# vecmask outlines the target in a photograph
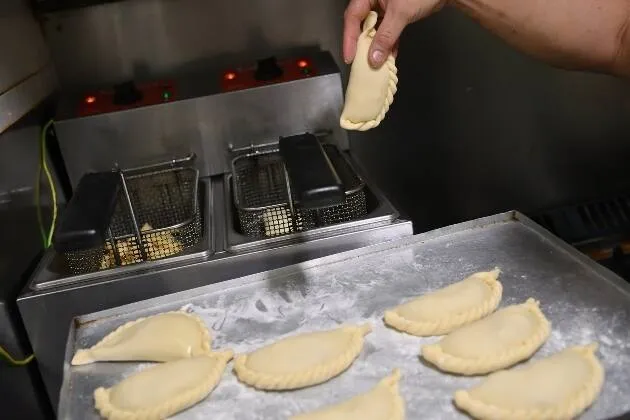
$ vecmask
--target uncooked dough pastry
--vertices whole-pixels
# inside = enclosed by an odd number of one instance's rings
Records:
[[[198,316],[181,311],[173,311],[131,321],[121,326],[109,334],[91,348],[78,350],[71,361],[71,365],[82,365],[100,361],[150,361],[163,362],[205,354],[210,352],[210,336],[206,325]]]
[[[373,69],[368,62],[368,52],[376,31],[375,27],[378,17],[377,13],[372,11],[363,22],[363,31],[359,36],[355,58],[352,64],[345,99],[344,107],[340,119],[340,124],[343,129],[364,131],[378,126],[384,118],[394,98],[397,88],[397,70],[394,57],[390,54],[384,64],[378,69]]]
[[[549,420],[574,419],[595,401],[601,391],[605,375],[603,367],[595,355],[597,343],[585,346],[572,347],[543,359],[531,362],[524,366],[494,373],[478,385],[469,390],[460,390],[455,393],[455,404],[478,419]]]
[[[488,272],[480,272],[473,274],[461,281],[414,299],[385,312],[384,319],[386,324],[398,330],[417,336],[426,336],[446,334],[466,324],[479,320],[495,310],[501,301],[502,293],[502,285],[497,279],[501,270],[497,268]]]
[[[233,352],[228,350],[160,364],[128,377],[116,385],[108,389],[100,387],[94,391],[95,406],[102,416],[110,420],[142,420],[163,419],[187,408],[197,403],[207,396],[216,386],[219,382],[227,364],[233,356]]]
[[[371,331],[371,326],[367,324],[359,326],[344,326],[336,329],[302,334],[285,338],[246,355],[240,355],[235,358],[234,370],[239,379],[243,382],[259,389],[276,390],[285,390],[301,388],[325,382],[348,368],[360,353],[364,342],[364,336]]]
[[[364,420],[404,420],[405,416],[405,411],[404,402],[399,393],[399,388],[398,383],[400,379],[400,371],[396,368],[391,375],[381,380],[374,388],[367,392],[356,396],[346,401],[308,413],[293,416],[290,420],[347,420],[351,419]]]
[[[449,334],[437,343],[423,346],[422,351],[422,357],[444,371],[467,375],[485,374],[496,370],[505,368],[531,357],[550,335],[551,329],[550,323],[539,308],[539,302],[531,298],[524,303],[503,308],[483,319],[462,327]]]

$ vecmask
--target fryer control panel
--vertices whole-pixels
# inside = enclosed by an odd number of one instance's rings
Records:
[[[298,57],[278,59],[274,57],[268,57],[246,65],[227,69],[219,73],[213,72],[207,78],[208,83],[195,94],[204,96],[209,94],[222,93],[243,90],[268,85],[277,84],[306,79],[319,75],[315,59],[308,57]],[[177,83],[173,80],[163,80],[144,83],[138,83],[130,81],[111,87],[84,92],[75,102],[76,116],[81,117],[124,111],[130,109],[161,104],[188,98],[179,97],[182,92],[187,92],[190,96],[191,89],[184,86],[185,79]],[[181,89],[176,89],[179,84]]]
[[[165,103],[175,100],[177,95],[174,81],[158,81],[148,83],[138,84],[131,82],[122,83],[113,87],[90,92],[86,92],[79,102],[78,107],[78,116],[86,116],[119,111],[140,107]]]
[[[317,71],[312,60],[307,57],[290,58],[279,60],[274,57],[270,57],[257,61],[256,65],[244,66],[225,70],[221,76],[221,92],[227,92],[252,88],[267,85],[288,82],[308,78],[317,75]]]

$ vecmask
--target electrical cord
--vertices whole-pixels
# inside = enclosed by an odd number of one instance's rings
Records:
[[[35,186],[35,196],[37,216],[41,236],[44,248],[49,248],[52,243],[52,239],[55,228],[57,216],[57,197],[56,188],[46,158],[46,137],[49,129],[55,121],[51,120],[45,124],[40,133],[39,152],[39,161],[37,173],[37,178]],[[44,173],[51,191],[51,195],[53,211],[51,223],[47,233],[44,225],[41,208],[41,182],[42,172]],[[24,359],[20,360],[15,359],[0,345],[0,356],[7,360],[9,364],[16,366],[24,366],[31,362],[34,358],[34,353]]]
[[[17,366],[22,366],[26,365],[31,362],[34,358],[34,354],[32,354],[24,359],[20,360],[14,359],[1,345],[0,348],[0,355],[8,361],[10,365]]]
[[[47,163],[46,154],[46,138],[48,131],[54,122],[52,119],[46,123],[42,129],[40,137],[40,156],[37,174],[37,179],[35,187],[35,195],[37,211],[37,215],[39,226],[44,248],[48,248],[51,246],[57,218],[58,211],[57,206],[57,198],[56,187]],[[44,172],[51,192],[53,214],[52,215],[52,221],[47,233],[44,224],[41,209],[41,188],[40,186],[42,171]]]
[[[40,163],[38,165],[37,175],[35,185],[35,197],[37,216],[39,228],[42,239],[42,243],[45,249],[46,245],[46,241],[47,237],[45,232],[41,210],[40,202],[41,188],[40,186],[41,182],[42,167]],[[41,142],[40,144],[40,157],[41,155]],[[41,163],[41,158],[39,162]]]

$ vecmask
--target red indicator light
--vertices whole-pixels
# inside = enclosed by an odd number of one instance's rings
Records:
[[[88,104],[92,104],[96,102],[96,97],[94,96],[88,96],[85,98],[85,102]]]
[[[228,80],[234,80],[236,77],[236,73],[232,72],[226,72],[224,76],[225,79]]]
[[[307,66],[309,65],[308,61],[304,60],[299,60],[297,63],[298,67],[303,68],[309,67]]]

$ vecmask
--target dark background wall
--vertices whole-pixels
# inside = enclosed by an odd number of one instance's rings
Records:
[[[626,163],[630,154],[630,99],[627,82],[604,76],[565,72],[547,67],[509,48],[456,10],[446,10],[405,30],[398,61],[400,80],[395,102],[382,126],[370,132],[350,135],[354,151],[395,204],[412,218],[418,231],[514,208],[528,212],[604,195],[623,189],[630,181]],[[152,77],[259,57],[289,48],[317,45],[332,52],[341,64],[343,0],[248,0],[220,1],[194,0],[132,0],[89,8],[46,15],[42,24],[63,89],[118,82],[133,77]]]

